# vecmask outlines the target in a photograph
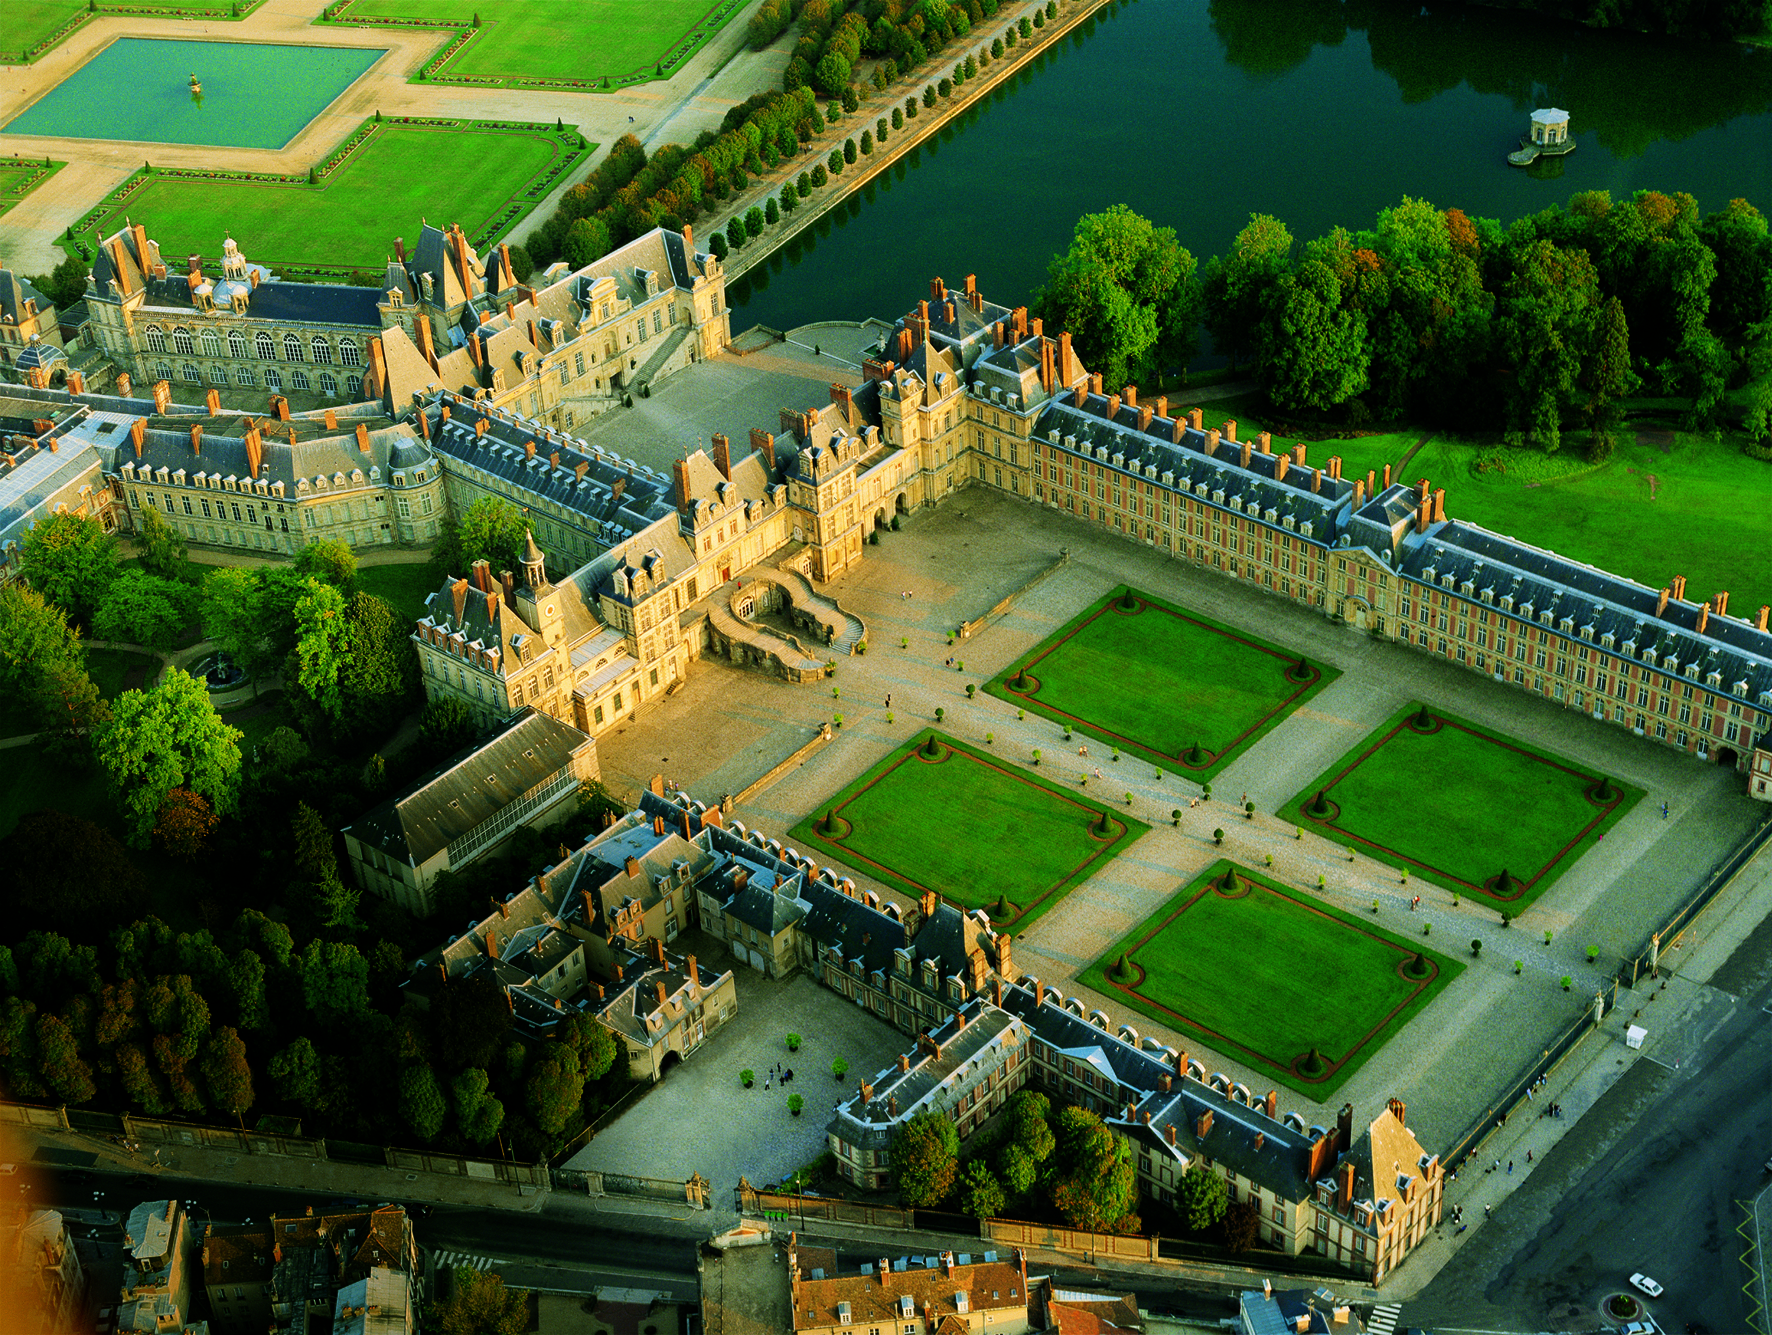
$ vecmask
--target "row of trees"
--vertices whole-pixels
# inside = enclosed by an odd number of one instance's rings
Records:
[[[1406,198],[1360,233],[1337,228],[1299,248],[1280,219],[1254,214],[1231,248],[1200,271],[1174,237],[1121,206],[1079,220],[1070,249],[1054,259],[1035,305],[1050,326],[1071,329],[1082,357],[1113,385],[1161,376],[1193,354],[1197,322],[1203,321],[1218,350],[1251,369],[1269,398],[1283,410],[1337,414],[1347,422],[1398,418],[1500,429],[1513,441],[1556,451],[1571,426],[1583,429],[1588,450],[1598,458],[1610,453],[1623,399],[1638,391],[1684,399],[1694,428],[1716,427],[1731,388],[1745,388],[1743,427],[1753,448],[1772,458],[1772,240],[1764,215],[1743,199],[1703,217],[1691,197],[1643,190],[1626,202],[1596,190],[1509,226]]]

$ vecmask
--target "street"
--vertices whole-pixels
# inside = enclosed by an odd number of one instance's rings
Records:
[[[1755,1305],[1741,1290],[1752,1274],[1740,1261],[1747,1244],[1736,1231],[1748,1203],[1768,1184],[1762,1167],[1772,1150],[1772,1029],[1764,1012],[1772,995],[1772,919],[1757,928],[1710,981],[1718,992],[1720,1023],[1679,1058],[1677,1069],[1641,1059],[1544,1159],[1421,1294],[1404,1306],[1403,1322],[1422,1327],[1481,1327],[1497,1330],[1593,1330],[1602,1322],[1599,1305],[1609,1294],[1629,1291],[1629,1275],[1642,1270],[1665,1286],[1665,1296],[1644,1303],[1669,1335],[1696,1325],[1714,1332],[1744,1332]]]

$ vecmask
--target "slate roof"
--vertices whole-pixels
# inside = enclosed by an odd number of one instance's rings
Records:
[[[470,832],[533,787],[565,768],[575,753],[593,744],[587,735],[559,720],[528,707],[514,723],[498,736],[449,763],[402,794],[384,801],[347,828],[358,840],[415,866],[423,863],[455,839]]]
[[[16,324],[25,320],[25,303],[27,299],[34,300],[39,318],[52,312],[54,308],[44,294],[34,287],[26,277],[0,266],[0,321]]]

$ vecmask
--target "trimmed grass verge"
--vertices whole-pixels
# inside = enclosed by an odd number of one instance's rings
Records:
[[[1087,736],[1194,779],[1204,782],[1340,674],[1326,665],[1307,662],[1303,677],[1294,676],[1301,656],[1122,585],[1090,607],[987,684],[986,691],[1012,704],[1025,707]]]
[[[0,64],[31,63],[63,41],[91,18],[108,13],[138,13],[151,17],[182,17],[220,20],[239,19],[250,15],[264,0],[217,0],[207,5],[186,0],[98,0],[95,5],[86,0],[7,0],[4,8],[6,48],[0,48]]]
[[[434,576],[428,563],[390,563],[380,565],[359,567],[357,574],[357,587],[364,592],[379,596],[394,606],[403,617],[416,621],[425,613],[424,599],[436,591],[440,581]]]
[[[1459,893],[1475,895],[1517,918],[1645,795],[1643,790],[1623,784],[1544,751],[1435,710],[1413,704],[1396,713],[1280,809],[1280,817]]]
[[[931,890],[966,910],[986,909],[1000,930],[1022,930],[1150,829],[1119,809],[1043,779],[992,754],[928,728],[818,807],[792,830],[793,838],[915,897]]]
[[[668,77],[746,4],[749,0],[578,0],[570,5],[554,0],[348,0],[328,7],[321,20],[356,26],[435,28],[449,33],[443,47],[421,72],[422,81],[478,85],[581,88],[587,91],[626,87]]]
[[[519,221],[597,147],[584,142],[576,128],[527,123],[390,118],[366,121],[321,162],[317,185],[298,175],[159,169],[140,171],[72,228],[79,239],[121,227],[123,214],[151,217],[164,254],[217,256],[224,235],[244,237],[249,260],[267,265],[285,279],[334,279],[358,272],[382,273],[393,233],[415,227],[421,215],[459,223],[481,253]],[[474,171],[461,171],[463,161],[475,163]]]
[[[49,159],[33,159],[13,158],[0,160],[0,215],[4,214],[67,165],[65,161]]]
[[[1325,1100],[1464,969],[1463,964],[1221,859],[1086,970],[1081,982],[1171,1028],[1196,1034],[1214,1049],[1319,1102]]]

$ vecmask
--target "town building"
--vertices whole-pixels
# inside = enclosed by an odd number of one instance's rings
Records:
[[[15,1206],[6,1227],[0,1230],[0,1289],[15,1306],[8,1314],[8,1329],[16,1335],[66,1335],[92,1326],[88,1308],[88,1277],[61,1211],[50,1209],[29,1210]]]
[[[1236,1326],[1241,1335],[1362,1335],[1366,1328],[1350,1305],[1337,1302],[1331,1290],[1277,1290],[1265,1280],[1263,1290],[1245,1290],[1238,1295],[1238,1316]]]
[[[0,583],[9,582],[18,575],[23,542],[33,528],[46,517],[64,512],[95,519],[110,533],[130,523],[122,492],[106,477],[108,455],[86,436],[75,431],[93,411],[61,391],[42,391],[10,384],[0,386]]]
[[[115,1329],[119,1335],[208,1335],[208,1322],[192,1319],[192,1293],[197,1265],[197,1247],[190,1219],[181,1200],[153,1200],[136,1205],[127,1218],[123,1241],[124,1263],[121,1295]]]
[[[1019,1335],[1032,1329],[1026,1258],[1018,1249],[1010,1259],[997,1259],[993,1252],[981,1261],[964,1264],[951,1252],[942,1253],[930,1267],[883,1259],[858,1275],[838,1275],[834,1250],[791,1244],[786,1251],[795,1335],[896,1335],[903,1331],[936,1335]]]
[[[1008,1098],[1027,1082],[1032,1066],[1029,1029],[1022,1020],[999,1007],[974,999],[955,1011],[944,1023],[918,1036],[914,1050],[900,1055],[897,1064],[862,1082],[857,1094],[839,1107],[827,1128],[827,1142],[836,1159],[836,1175],[869,1191],[889,1188],[895,1183],[889,1155],[898,1129],[921,1112],[937,1113],[953,1121],[962,1139],[1000,1110]]]
[[[581,786],[600,777],[595,740],[567,723],[525,705],[512,714],[494,737],[475,745],[370,810],[342,831],[348,861],[358,885],[423,917],[436,908],[433,888],[438,876],[473,863],[521,826],[539,826],[574,810]]]
[[[208,272],[197,254],[169,267],[144,224],[127,224],[98,243],[86,299],[93,343],[133,383],[172,382],[251,398],[263,391],[294,396],[299,406],[390,397],[403,412],[416,392],[440,387],[484,397],[488,403],[570,427],[690,362],[715,355],[731,339],[722,268],[713,256],[694,253],[692,235],[654,230],[580,270],[554,264],[536,285],[517,280],[503,245],[481,260],[459,228],[423,224],[410,255],[398,237],[379,288],[285,281],[248,259],[232,237],[222,240],[218,272]]]
[[[32,371],[44,371],[42,387],[47,387],[59,368],[58,379],[65,380],[66,368],[64,337],[54,304],[24,276],[0,264],[0,366],[10,366],[28,383],[36,383]]]
[[[402,1206],[384,1205],[374,1209],[271,1216],[264,1224],[206,1229],[202,1242],[203,1279],[215,1334],[264,1335],[304,1335],[323,1322],[337,1335],[340,1321],[366,1335],[409,1335],[415,1328],[423,1275],[411,1222]]]
[[[1141,1330],[1145,1324],[1134,1295],[1099,1294],[1057,1288],[1049,1276],[1035,1283],[1032,1315],[1035,1327],[1061,1335],[1106,1335]]]

